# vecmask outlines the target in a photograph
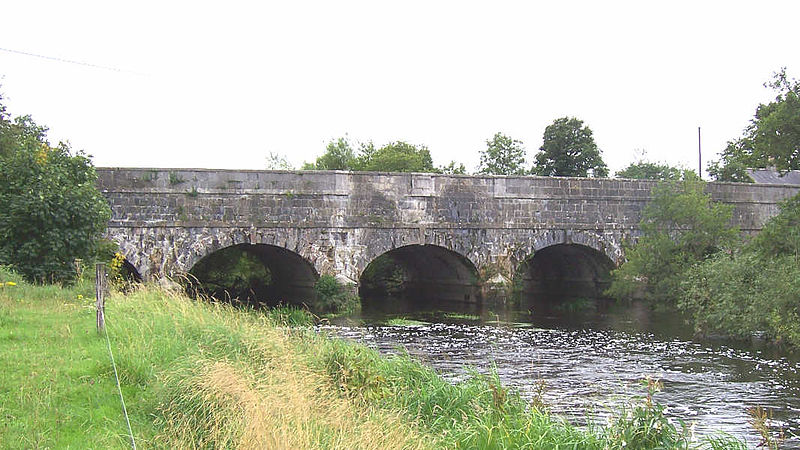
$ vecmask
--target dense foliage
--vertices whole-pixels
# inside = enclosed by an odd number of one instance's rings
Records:
[[[359,157],[356,162],[355,170],[366,171],[399,172],[435,172],[437,171],[433,165],[431,154],[427,147],[423,146],[417,146],[401,141],[396,141],[375,149],[370,145],[363,148]]]
[[[494,135],[492,139],[486,141],[487,149],[480,152],[480,158],[479,173],[485,174],[506,175],[524,175],[526,171],[525,167],[525,151],[522,146],[522,142],[511,138],[498,132]]]
[[[591,129],[583,124],[583,121],[573,117],[564,117],[555,120],[552,124],[546,127],[543,138],[543,144],[535,158],[535,165],[532,170],[534,174],[547,176],[598,177],[604,177],[608,175],[608,170],[601,157],[601,153],[594,140]]]
[[[430,151],[424,145],[418,146],[401,141],[392,142],[377,149],[372,142],[359,143],[357,152],[347,138],[339,138],[329,142],[326,147],[326,151],[313,163],[307,163],[303,165],[303,170],[339,170],[362,171],[397,172],[439,172],[443,169],[434,168]],[[463,164],[460,168],[453,162],[448,168],[455,173],[463,172]]]
[[[683,295],[679,305],[694,316],[696,329],[700,332],[721,332],[731,335],[745,337],[760,331],[773,339],[800,346],[800,194],[782,203],[780,214],[772,218],[758,235],[735,252],[718,254],[713,258],[694,267],[687,272],[687,280],[683,285]]]
[[[675,180],[680,179],[683,173],[681,169],[665,164],[642,161],[631,164],[624,169],[615,173],[616,178],[640,179],[659,180]]]
[[[343,284],[332,275],[324,274],[317,281],[314,286],[315,297],[314,304],[314,310],[323,313],[345,314],[359,311],[361,306],[359,297],[354,293],[350,291],[349,287]]]
[[[742,137],[729,142],[719,161],[712,162],[709,166],[709,173],[718,181],[752,181],[745,171],[746,168],[758,168],[773,167],[780,171],[795,170],[800,169],[800,80],[788,79],[785,68],[775,74],[772,81],[764,85],[773,89],[777,94],[774,100],[768,103],[759,105],[751,122],[745,129]]]
[[[71,281],[77,273],[75,259],[93,260],[98,239],[111,215],[108,205],[96,187],[96,174],[89,157],[80,152],[73,153],[67,143],[61,143],[52,147],[46,139],[46,128],[36,125],[29,116],[11,118],[0,104],[0,218],[0,264],[9,264],[28,280],[38,282],[60,282]]]
[[[304,167],[305,170],[354,170],[356,166],[356,153],[347,138],[340,138],[332,140],[327,144],[325,153],[317,158],[315,163],[311,164],[306,164]]]
[[[626,248],[627,261],[612,273],[613,281],[607,293],[615,298],[628,298],[640,296],[660,301],[674,301],[679,296],[682,281],[687,270],[720,250],[733,248],[738,238],[738,231],[730,226],[732,206],[713,202],[708,194],[704,192],[705,183],[692,172],[685,172],[682,179],[665,181],[654,187],[652,193],[653,199],[645,208],[640,225],[642,235],[635,244]]]

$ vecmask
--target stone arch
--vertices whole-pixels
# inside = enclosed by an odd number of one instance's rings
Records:
[[[350,246],[358,249],[353,255],[352,261],[348,264],[350,268],[349,273],[354,281],[358,280],[368,265],[378,257],[388,252],[402,247],[415,245],[422,246],[437,246],[454,253],[468,260],[472,266],[476,266],[470,256],[474,239],[474,231],[465,229],[455,230],[431,230],[424,227],[397,230],[389,228],[381,230],[356,230],[353,234],[354,239]]]
[[[318,274],[333,272],[335,268],[331,260],[330,253],[334,243],[330,243],[330,249],[320,245],[320,231],[297,228],[267,228],[263,229],[234,227],[121,227],[108,229],[107,237],[118,243],[122,252],[145,281],[165,276],[178,277],[186,273],[202,258],[221,249],[241,244],[264,244],[282,248],[297,254],[311,264]]]
[[[543,247],[533,253],[518,265],[515,275],[515,283],[526,298],[549,299],[574,298],[578,297],[597,298],[603,297],[603,293],[610,283],[610,272],[615,266],[615,262],[604,252],[583,243],[561,242]]]
[[[311,263],[295,252],[275,245],[263,244],[240,243],[215,250],[197,261],[189,270],[191,282],[198,282],[195,290],[221,298],[229,295],[251,303],[256,302],[273,306],[282,303],[303,304],[315,300],[314,287],[319,275]],[[219,277],[219,268],[231,263],[237,261],[231,268],[246,262],[248,270],[243,271],[245,276],[255,276],[250,279],[237,278],[233,283],[238,286],[220,286]],[[210,282],[215,284],[213,292],[208,290],[202,285]],[[223,276],[226,281],[231,279]]]
[[[409,244],[390,249],[374,257],[362,271],[359,277],[359,293],[367,302],[370,298],[396,295],[425,301],[429,300],[477,303],[481,299],[478,269],[466,256],[442,246],[430,244]]]
[[[530,246],[524,250],[525,253],[519,261],[521,262],[529,257],[528,256],[549,247],[560,244],[573,245],[579,245],[590,248],[605,255],[613,264],[618,265],[623,259],[622,238],[614,233],[609,233],[604,231],[568,230],[545,230],[537,233],[533,239]]]

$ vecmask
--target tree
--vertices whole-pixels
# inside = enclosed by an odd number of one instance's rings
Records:
[[[735,251],[718,254],[708,260],[689,269],[682,287],[683,294],[678,306],[693,316],[696,332],[720,332],[747,339],[755,332],[766,332],[768,337],[800,347],[800,310],[797,305],[800,294],[800,194],[782,202],[780,213],[769,220],[758,235]]]
[[[388,144],[376,150],[371,145],[365,146],[356,164],[356,170],[365,171],[398,172],[434,172],[438,171],[434,168],[429,150],[424,146],[417,146],[401,141],[396,141]]]
[[[492,139],[486,141],[487,149],[481,152],[480,157],[479,173],[501,175],[521,175],[525,174],[525,151],[522,146],[522,142],[511,138],[498,132]]]
[[[456,161],[452,161],[446,166],[442,166],[437,169],[437,172],[444,174],[457,175],[462,175],[466,174],[466,169],[463,163],[457,163]]]
[[[93,261],[97,242],[111,215],[108,205],[96,187],[96,174],[89,158],[81,152],[72,153],[67,143],[60,143],[53,148],[46,140],[46,128],[38,126],[27,116],[11,119],[0,106],[0,140],[2,147],[0,165],[3,169],[0,175],[0,263],[9,264],[27,279],[34,282],[59,282],[72,280],[76,274],[75,259]]]
[[[709,166],[709,171],[718,181],[749,181],[743,169],[773,167],[780,171],[796,170],[800,169],[800,80],[788,79],[784,67],[773,75],[773,81],[764,84],[777,93],[774,101],[759,105],[751,122],[745,129],[742,137],[729,142],[719,161],[713,161]]]
[[[604,177],[608,175],[607,168],[601,157],[601,153],[592,136],[592,131],[577,118],[563,117],[556,120],[545,129],[542,146],[536,156],[535,166],[532,170],[533,174],[548,176],[563,176],[586,177],[590,174],[594,177]]]
[[[656,180],[676,180],[681,178],[683,171],[678,168],[670,166],[667,164],[654,163],[645,161],[640,161],[632,164],[622,170],[616,172],[615,176],[618,178],[641,179]]]
[[[328,142],[325,153],[317,158],[315,163],[305,166],[304,169],[309,170],[353,170],[356,162],[356,156],[348,137],[341,137]]]
[[[626,262],[612,273],[612,283],[606,294],[616,298],[628,298],[640,295],[659,301],[675,301],[679,297],[682,279],[686,270],[722,249],[731,249],[738,239],[738,230],[729,224],[732,214],[732,206],[713,202],[708,194],[704,192],[705,183],[692,172],[686,171],[682,179],[665,181],[655,186],[652,191],[653,199],[645,208],[640,224],[641,235],[635,244],[626,248]]]
[[[742,138],[735,141],[729,141],[719,160],[710,162],[708,166],[708,171],[711,177],[718,181],[739,182],[751,183],[755,181],[747,173],[747,168],[767,167],[768,161],[758,161],[753,154],[752,145],[752,141],[746,138]]]

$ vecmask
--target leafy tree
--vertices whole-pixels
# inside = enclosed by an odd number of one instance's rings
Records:
[[[480,157],[479,173],[501,175],[523,175],[527,171],[524,167],[525,163],[525,151],[522,146],[522,142],[511,138],[498,132],[494,135],[492,139],[486,141],[487,149],[481,152]]]
[[[692,314],[697,332],[721,332],[735,336],[747,338],[755,332],[766,332],[769,337],[800,347],[800,309],[797,302],[800,297],[800,194],[782,203],[780,213],[769,221],[755,238],[736,251],[729,253],[722,253],[688,270],[679,307]]]
[[[800,260],[800,193],[781,203],[781,210],[779,214],[769,220],[762,230],[748,245],[746,249],[757,253],[766,258],[782,256],[791,256]]]
[[[748,168],[766,167],[769,161],[756,161],[753,154],[752,145],[752,141],[746,138],[742,138],[735,141],[729,141],[719,160],[710,162],[707,168],[711,177],[718,181],[737,182],[751,183],[755,181],[747,173]]]
[[[20,143],[29,143],[34,144],[38,142],[44,142],[47,129],[35,124],[30,116],[21,116],[12,119],[6,112],[6,107],[0,103],[0,157],[9,156],[19,147]],[[0,102],[2,97],[0,95]]]
[[[604,177],[608,175],[607,168],[601,157],[601,153],[593,138],[591,129],[583,125],[583,121],[573,117],[563,117],[556,120],[545,129],[542,146],[536,156],[535,163],[532,173],[547,176],[563,176],[586,177],[590,174],[594,177]]]
[[[743,169],[773,167],[780,171],[796,170],[800,169],[800,81],[787,78],[785,67],[773,75],[773,81],[764,84],[777,93],[774,101],[759,105],[751,122],[745,129],[742,138],[729,142],[720,159],[709,164],[709,173],[719,181],[751,181]]]
[[[46,140],[46,128],[37,125],[27,116],[12,119],[0,105],[0,165],[3,169],[0,175],[0,263],[9,264],[27,279],[34,282],[60,282],[72,280],[76,274],[75,259],[93,260],[98,239],[104,230],[111,215],[108,205],[96,187],[96,174],[89,158],[81,152],[72,153],[67,143],[60,143],[53,148]]]
[[[315,163],[305,166],[304,169],[309,170],[353,170],[356,163],[356,155],[347,137],[341,137],[335,140],[332,140],[327,144],[325,153],[317,158]]]
[[[702,261],[721,249],[730,249],[738,240],[738,230],[729,224],[732,213],[732,206],[713,202],[708,194],[704,192],[705,183],[692,172],[686,171],[682,179],[664,181],[653,188],[653,199],[645,209],[640,223],[641,235],[635,244],[626,248],[626,262],[612,273],[612,283],[606,294],[616,298],[628,298],[641,295],[659,301],[673,301],[677,299],[685,271],[693,265]]]
[[[398,172],[436,172],[432,162],[432,158],[428,149],[424,146],[417,146],[401,141],[397,141],[388,144],[376,150],[370,145],[365,147],[360,155],[356,164],[356,170],[365,171]]]
[[[454,162],[449,166],[437,170],[433,165],[429,150],[424,146],[417,146],[401,141],[393,142],[377,149],[371,141],[359,143],[357,152],[348,138],[344,137],[329,142],[323,155],[317,158],[316,162],[311,164],[307,163],[303,165],[303,170],[340,170],[363,171],[398,172],[439,172],[443,170],[453,170],[455,174],[466,172],[462,164],[459,168]]]
[[[452,161],[446,166],[442,166],[437,169],[437,171],[443,174],[460,175],[466,174],[466,169],[463,163],[457,163],[456,161]]]
[[[681,169],[664,164],[642,161],[631,164],[623,170],[616,172],[615,176],[619,178],[661,180],[675,180],[680,179],[683,173]]]

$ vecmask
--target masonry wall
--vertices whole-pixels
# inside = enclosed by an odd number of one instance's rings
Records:
[[[275,244],[299,253],[319,271],[332,272],[354,281],[371,259],[392,248],[415,243],[441,245],[470,259],[479,270],[493,264],[508,272],[533,251],[560,242],[582,243],[606,254],[614,263],[622,260],[622,240],[637,235],[637,225],[655,183],[650,181],[566,178],[326,172],[234,171],[225,170],[98,168],[99,186],[113,208],[108,234],[122,244],[128,258],[145,277],[188,270],[200,257],[218,248],[242,242]],[[718,183],[710,183],[709,190],[715,199],[735,205],[734,221],[744,232],[756,232],[778,209],[778,202],[798,192],[798,187]]]

